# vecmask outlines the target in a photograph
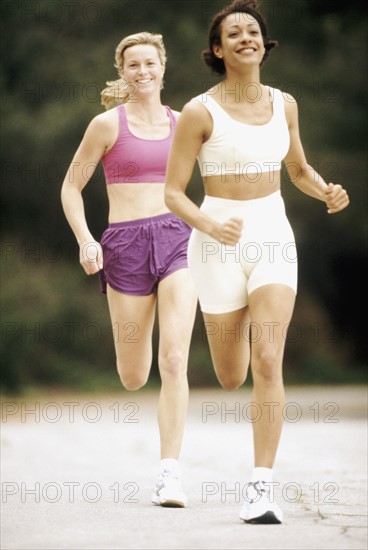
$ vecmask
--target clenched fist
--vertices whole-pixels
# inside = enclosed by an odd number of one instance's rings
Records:
[[[212,236],[222,244],[235,245],[240,239],[243,226],[243,221],[241,218],[233,217],[221,224],[219,224],[216,230]]]
[[[342,210],[348,206],[349,202],[349,198],[347,193],[345,189],[343,189],[341,185],[337,184],[329,183],[326,191],[325,192],[325,200],[327,207],[327,212],[330,214],[336,213]]]
[[[95,274],[102,269],[103,265],[103,255],[101,245],[96,241],[88,241],[80,244],[80,263],[84,270],[87,275],[91,275]]]

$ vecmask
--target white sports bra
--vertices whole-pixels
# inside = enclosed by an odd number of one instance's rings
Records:
[[[288,152],[290,144],[290,136],[284,108],[284,100],[281,90],[269,87],[270,95],[272,99],[273,113],[271,120],[264,125],[252,125],[235,120],[207,93],[201,94],[193,99],[200,101],[207,109],[213,118],[213,130],[211,136],[202,146],[197,158],[202,177],[229,174],[250,174],[274,171],[280,170],[282,161]]]

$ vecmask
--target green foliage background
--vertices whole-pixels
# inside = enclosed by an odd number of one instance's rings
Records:
[[[97,278],[86,278],[78,263],[78,250],[61,208],[60,191],[64,174],[91,118],[103,111],[98,96],[106,81],[115,78],[114,48],[125,35],[144,30],[163,33],[168,56],[163,102],[180,111],[185,102],[219,80],[201,63],[200,52],[206,47],[209,19],[227,2],[188,0],[97,1],[81,0],[6,0],[1,3],[2,85],[1,159],[2,187],[2,373],[4,391],[20,392],[39,385],[91,389],[119,388],[106,297],[100,294]],[[366,352],[365,322],[358,315],[366,295],[367,223],[366,94],[367,24],[366,3],[355,0],[345,3],[315,0],[269,1],[262,2],[271,37],[280,41],[262,70],[262,81],[292,94],[298,100],[301,135],[309,163],[328,181],[342,182],[352,199],[347,211],[328,217],[323,204],[300,193],[291,185],[285,172],[282,191],[299,248],[299,293],[285,352],[285,381],[290,383],[355,382],[364,381]],[[217,384],[211,364],[201,316],[198,311],[191,350],[189,375],[191,386]],[[88,223],[98,239],[107,225],[107,202],[102,171],[98,168],[84,194]],[[196,169],[188,192],[199,205],[203,189]],[[159,383],[157,363],[153,362],[151,384]],[[152,343],[157,350],[157,330]]]

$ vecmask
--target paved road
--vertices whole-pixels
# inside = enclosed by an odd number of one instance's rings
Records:
[[[366,392],[364,388],[332,387],[328,388],[287,388],[287,405],[284,410],[285,423],[275,471],[275,491],[285,515],[285,522],[278,526],[248,526],[238,519],[242,493],[251,468],[252,446],[250,415],[252,404],[248,388],[230,394],[220,390],[192,391],[183,449],[184,485],[190,499],[187,509],[165,509],[149,504],[158,463],[158,432],[156,422],[157,392],[123,393],[105,396],[52,394],[28,401],[2,400],[2,490],[1,549],[8,549],[100,549],[301,549],[351,550],[367,548],[366,421]]]

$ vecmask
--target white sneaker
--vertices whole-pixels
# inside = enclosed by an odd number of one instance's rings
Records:
[[[152,503],[165,507],[185,507],[188,501],[187,497],[182,489],[179,474],[176,474],[168,470],[163,470],[158,476],[155,488],[152,495]]]
[[[270,491],[267,482],[259,481],[248,483],[246,490],[246,496],[245,501],[239,515],[239,517],[247,523],[258,524],[278,524],[282,523],[283,515],[280,509],[273,499],[270,499]]]

